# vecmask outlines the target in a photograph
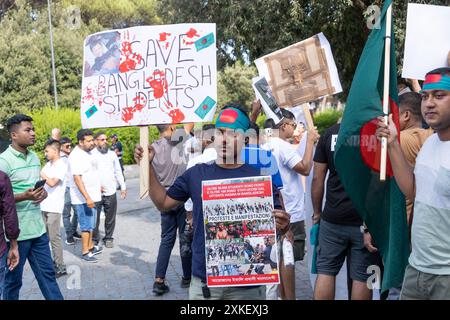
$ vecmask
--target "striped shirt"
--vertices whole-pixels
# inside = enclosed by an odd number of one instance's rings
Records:
[[[29,150],[26,155],[16,150],[10,145],[8,149],[3,152],[0,156],[0,170],[7,174],[12,184],[14,194],[24,193],[29,189],[34,187],[35,183],[40,179],[40,168],[41,170],[40,160],[34,152]],[[27,200],[16,203],[17,212],[19,220],[20,234],[18,241],[33,239],[41,236],[47,231],[41,214],[40,205],[33,204],[32,201]]]

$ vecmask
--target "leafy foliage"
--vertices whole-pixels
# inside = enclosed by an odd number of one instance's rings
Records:
[[[302,40],[320,32],[324,33],[331,45],[344,91],[340,98],[345,98],[349,88],[364,45],[370,31],[366,26],[367,10],[368,6],[374,4],[382,7],[382,0],[219,0],[162,0],[159,8],[161,17],[165,17],[166,22],[174,23],[187,22],[209,22],[217,24],[218,55],[220,68],[233,64],[237,61],[243,61],[250,62],[259,57]],[[400,73],[403,54],[406,17],[407,1],[394,1],[394,31],[397,37],[397,54]],[[449,5],[449,0],[415,0],[410,2],[440,5]]]
[[[343,112],[342,111],[338,111],[333,109],[330,109],[325,111],[314,116],[314,123],[319,133],[322,134],[326,131],[325,130],[337,123],[340,117],[341,118],[343,114]]]
[[[46,141],[50,138],[51,130],[54,128],[60,128],[62,137],[66,136],[72,139],[73,144],[77,143],[76,135],[81,126],[79,110],[68,108],[61,108],[57,110],[46,106],[45,108],[32,111],[29,115],[33,118],[33,122],[36,134],[36,141],[33,150],[37,152],[42,161],[44,161],[43,148]],[[134,163],[133,155],[136,144],[139,143],[139,128],[135,127],[129,127],[125,128],[119,128],[97,129],[92,131],[97,132],[101,131],[106,133],[108,137],[113,133],[117,134],[123,146],[123,159],[125,164],[129,164]],[[156,127],[150,127],[150,141],[153,141],[159,137]],[[52,118],[52,122],[48,120]]]
[[[252,78],[257,75],[257,70],[252,66],[247,66],[240,62],[239,62],[231,66],[226,66],[223,71],[218,74],[218,95],[219,99],[218,103],[219,107],[222,106],[228,102],[236,102],[241,104],[250,110],[251,104],[254,98],[254,92],[252,86]]]

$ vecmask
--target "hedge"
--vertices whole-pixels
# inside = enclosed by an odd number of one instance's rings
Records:
[[[76,134],[81,128],[80,115],[79,111],[71,108],[60,108],[56,110],[53,108],[48,107],[28,113],[33,119],[36,135],[36,141],[33,149],[39,156],[43,162],[44,158],[43,148],[46,141],[50,138],[52,128],[58,128],[61,130],[61,136],[64,137],[66,136],[72,139],[73,144],[77,144]],[[109,136],[114,133],[118,134],[119,140],[123,146],[123,160],[125,164],[130,164],[134,163],[133,155],[135,146],[139,141],[139,128],[135,127],[126,127],[122,128],[116,128],[94,129],[94,133],[101,131],[105,132]],[[150,141],[157,139],[159,135],[156,127],[152,126],[149,131]]]
[[[319,134],[324,134],[325,130],[337,123],[339,119],[343,115],[343,111],[338,111],[334,109],[329,109],[321,113],[314,115],[314,123],[318,130]]]
[[[332,126],[332,125],[336,124],[339,118],[342,117],[343,112],[342,111],[338,111],[334,109],[329,109],[325,111],[314,115],[314,123],[317,128],[319,132],[319,134],[323,134],[325,130]],[[263,113],[258,116],[258,117],[256,122],[259,127],[263,128],[264,121],[267,119],[266,115]]]

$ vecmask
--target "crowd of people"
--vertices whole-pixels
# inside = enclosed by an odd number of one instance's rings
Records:
[[[204,210],[204,214],[211,216],[224,216],[243,215],[255,213],[270,213],[273,208],[272,207],[271,203],[267,202],[259,203],[261,202],[256,202],[252,201],[252,203],[236,203],[223,205],[223,204],[218,203],[214,205],[205,205]]]
[[[207,262],[214,261],[217,256],[217,262],[229,263],[230,262],[241,259],[243,252],[244,248],[242,243],[229,241],[217,241],[208,245]]]
[[[116,146],[108,149],[106,133],[100,132],[94,133],[87,129],[80,129],[77,134],[78,144],[74,147],[70,138],[61,136],[60,129],[52,129],[51,136],[44,145],[45,164],[41,169],[41,162],[35,152],[31,150],[36,138],[32,117],[18,113],[7,121],[7,129],[10,134],[11,144],[0,156],[0,175],[2,179],[1,223],[2,227],[0,238],[1,245],[0,292],[2,298],[6,300],[17,300],[21,289],[25,261],[29,262],[43,295],[46,299],[59,300],[63,298],[56,279],[67,274],[63,251],[63,240],[61,234],[61,219],[66,233],[65,244],[71,246],[80,240],[83,247],[79,257],[85,262],[94,263],[98,261],[98,256],[103,250],[102,244],[107,248],[113,248],[117,203],[116,191],[120,188],[120,195],[123,200],[126,196],[127,190]],[[100,240],[100,215],[103,211],[105,216],[105,236]],[[4,224],[6,237],[9,241],[5,244]]]
[[[315,128],[309,128],[300,139],[294,139],[297,123],[293,113],[282,108],[283,119],[278,123],[266,120],[265,127],[270,129],[270,136],[260,135],[255,122],[261,108],[260,102],[254,101],[250,116],[240,104],[226,104],[219,112],[214,125],[208,124],[195,136],[191,136],[192,127],[179,128],[171,124],[157,125],[161,137],[149,146],[149,194],[161,216],[161,240],[157,258],[153,292],[160,295],[170,291],[165,276],[178,232],[183,275],[180,287],[189,288],[189,299],[265,299],[269,297],[295,299],[295,262],[304,260],[306,239],[305,220],[307,214],[312,215],[314,224],[320,224],[317,254],[315,264],[318,275],[314,289],[314,299],[334,299],[336,276],[347,258],[350,299],[372,299],[372,289],[366,284],[371,274],[366,270],[369,266],[382,264],[379,252],[364,221],[360,217],[340,181],[334,165],[334,149],[340,125],[335,123],[320,136]],[[107,147],[107,135],[82,128],[77,134],[77,144],[74,149],[70,139],[57,134],[45,144],[46,163],[42,169],[38,156],[30,149],[36,141],[32,118],[25,115],[15,115],[6,122],[12,145],[0,155],[0,283],[3,299],[18,299],[25,261],[29,262],[45,299],[63,299],[55,278],[66,274],[59,222],[63,220],[66,245],[82,242],[81,260],[95,263],[102,251],[113,246],[113,235],[116,218],[118,188],[123,199],[126,195],[126,187],[121,160],[122,146],[115,139],[113,150]],[[395,181],[408,200],[408,222],[411,226],[411,254],[402,287],[389,290],[389,298],[414,299],[450,299],[450,213],[450,68],[441,68],[428,73],[422,87],[412,86],[410,92],[400,87],[400,133],[392,123],[378,122],[377,138],[386,138]],[[251,177],[272,175],[273,203],[237,203],[231,206],[218,204],[206,210],[202,206],[202,181]],[[261,272],[260,266],[269,265],[280,272],[280,285],[271,288],[257,285],[248,287],[211,288],[206,285],[207,271],[216,276],[242,272],[242,267],[231,269],[237,258],[245,258],[250,265],[245,272]],[[216,223],[206,226],[207,241],[226,241],[225,245],[206,250],[204,218],[208,215],[225,215],[272,211],[273,221],[247,221],[241,224]],[[232,244],[234,239],[276,227],[277,237],[265,238],[264,245]],[[99,225],[101,211],[105,212],[105,236],[100,238]],[[143,155],[142,147],[136,146],[134,157],[139,164]],[[306,193],[311,197],[313,212],[306,211]],[[311,188],[305,183],[304,177],[313,175]],[[230,260],[229,267],[219,268],[223,260]]]

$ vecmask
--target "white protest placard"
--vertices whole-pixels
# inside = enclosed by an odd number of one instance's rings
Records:
[[[403,68],[401,77],[422,80],[425,78],[426,73],[434,69],[447,66],[447,56],[450,49],[450,37],[449,33],[450,27],[450,7],[409,3],[407,11],[407,19]]]
[[[339,78],[336,65],[332,53],[330,44],[322,32],[312,37],[279,50],[262,57],[255,60],[255,64],[261,77],[265,77],[278,104],[282,108],[297,106],[317,99],[321,97],[342,92],[342,87]]]
[[[305,103],[300,106],[298,106],[290,108],[285,108],[294,114],[297,125],[301,125],[306,129],[304,130],[309,130],[313,128],[314,126],[310,111],[309,112],[309,107],[310,107],[309,103]]]
[[[87,37],[84,44],[84,63],[82,83],[81,114],[82,128],[89,128],[135,126],[142,126],[152,124],[212,121],[215,112],[217,97],[216,42],[216,24],[193,23],[189,24],[141,26],[124,29],[107,31],[94,34]]]

